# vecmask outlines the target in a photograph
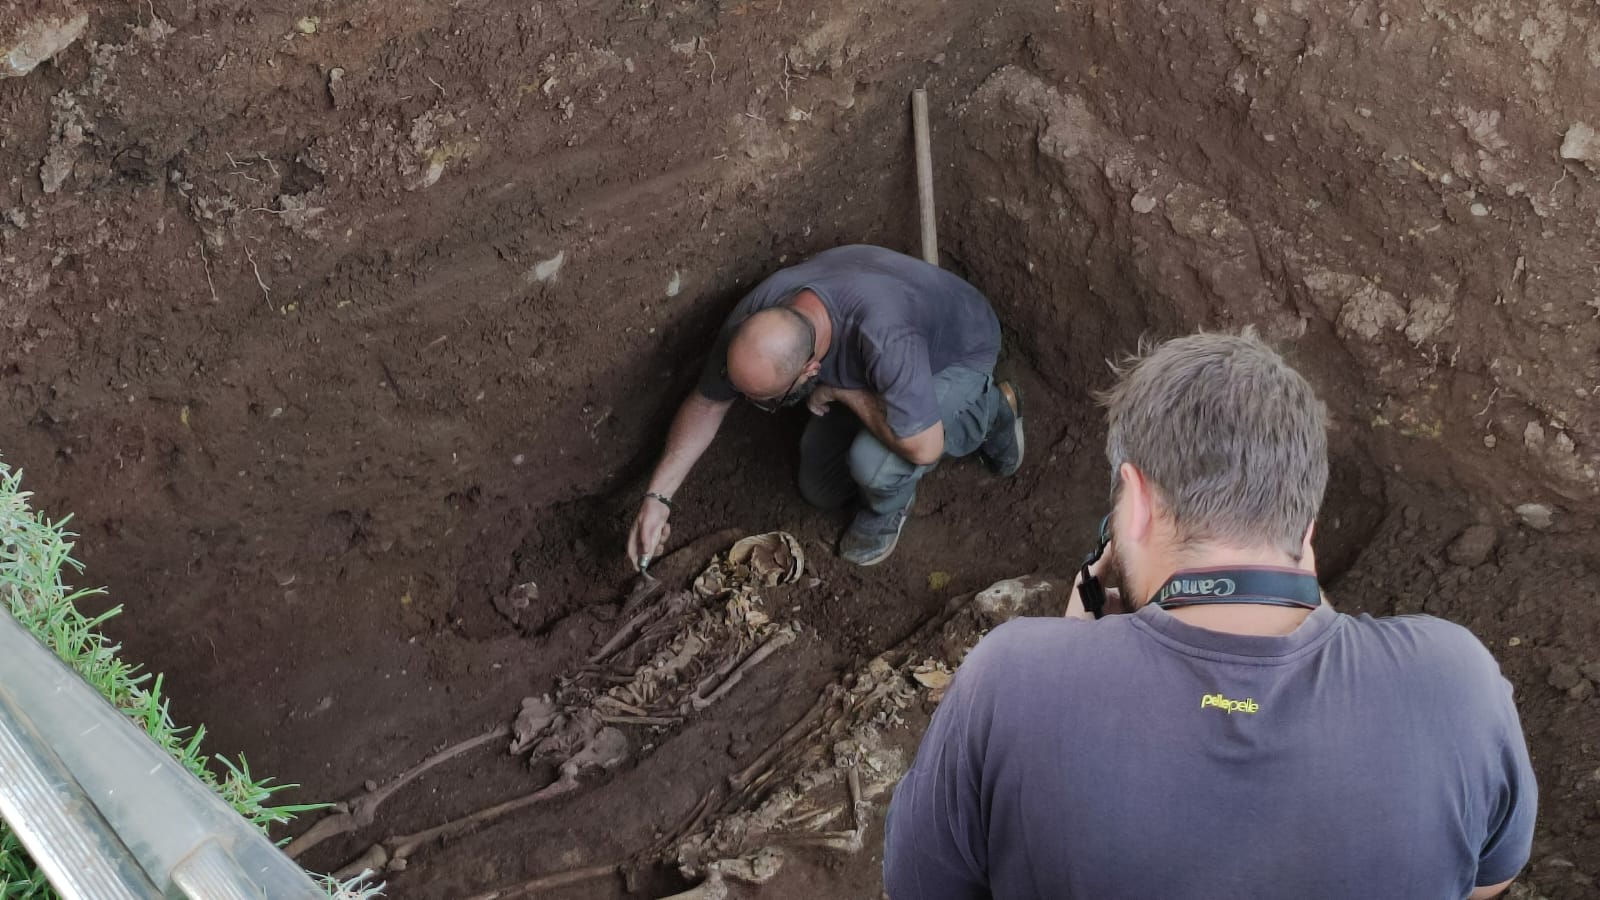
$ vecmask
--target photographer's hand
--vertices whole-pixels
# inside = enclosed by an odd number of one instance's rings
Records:
[[[1066,610],[1062,617],[1094,621],[1094,615],[1085,608],[1080,590],[1082,582],[1082,569],[1080,568],[1076,577]],[[1108,544],[1099,560],[1089,566],[1090,574],[1097,578],[1103,578],[1110,570],[1110,562],[1114,555],[1114,544]],[[1106,600],[1105,614],[1110,614],[1123,612],[1119,588],[1105,588]]]

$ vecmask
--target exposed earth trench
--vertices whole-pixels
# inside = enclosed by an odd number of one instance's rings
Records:
[[[809,510],[792,485],[800,415],[738,411],[682,493],[673,546],[724,533],[797,536],[809,571],[765,598],[797,636],[711,706],[668,726],[627,726],[629,758],[574,791],[421,850],[387,877],[391,897],[455,898],[634,857],[693,814],[705,792],[741,770],[801,717],[822,689],[907,636],[952,599],[1024,572],[1066,572],[1090,541],[1108,486],[1093,392],[1141,338],[1254,324],[1317,385],[1332,419],[1333,481],[1319,525],[1319,560],[1337,606],[1376,613],[1428,612],[1468,625],[1513,680],[1543,794],[1533,861],[1519,896],[1596,897],[1600,877],[1600,18],[1587,0],[26,2],[0,10],[0,53],[22,29],[85,12],[83,35],[46,64],[0,83],[0,452],[25,471],[42,509],[72,514],[89,577],[127,610],[111,627],[128,656],[164,673],[177,718],[206,722],[212,747],[301,786],[303,800],[341,799],[387,781],[439,748],[509,723],[523,698],[556,691],[626,619],[622,536],[672,412],[722,316],[744,289],[784,264],[839,243],[871,242],[913,252],[916,228],[907,94],[925,86],[932,96],[941,260],[992,298],[1006,330],[1005,366],[1025,386],[1030,454],[1020,475],[1004,482],[967,463],[944,464],[925,481],[900,551],[866,572],[831,554],[844,518]],[[499,739],[463,754],[395,794],[370,826],[323,843],[305,857],[312,867],[335,869],[386,835],[416,832],[558,779],[552,765],[529,767]],[[763,887],[733,886],[731,896],[871,898],[879,896],[882,800],[857,854],[801,847]],[[689,885],[670,865],[592,877],[541,896],[661,896]],[[914,730],[933,704],[924,694],[903,715]],[[707,539],[680,583],[727,541]]]

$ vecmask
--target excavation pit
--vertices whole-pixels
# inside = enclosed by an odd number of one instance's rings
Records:
[[[1593,23],[1529,0],[1468,21],[1454,8],[1267,2],[1248,8],[1021,3],[970,9],[926,3],[463,3],[415,9],[365,1],[322,12],[309,33],[299,6],[157,2],[97,7],[80,41],[24,77],[0,80],[4,447],[52,515],[73,512],[90,578],[128,610],[111,628],[130,656],[164,672],[178,719],[206,722],[216,751],[240,752],[314,801],[359,796],[446,746],[514,722],[523,698],[552,692],[627,620],[621,538],[672,412],[729,306],[760,277],[829,246],[864,241],[912,251],[917,228],[907,95],[930,90],[942,261],[990,296],[1004,325],[1008,366],[1029,394],[1029,461],[1014,481],[948,462],[927,479],[901,548],[885,567],[855,571],[832,555],[843,517],[806,508],[792,484],[802,418],[738,410],[687,486],[673,527],[684,578],[737,535],[788,531],[803,547],[808,579],[770,591],[769,609],[797,626],[794,642],[709,707],[653,733],[651,753],[582,774],[583,788],[420,851],[388,876],[395,896],[453,898],[633,857],[692,815],[709,788],[743,769],[809,711],[824,687],[901,641],[951,600],[1007,577],[1063,571],[1088,548],[1108,498],[1102,424],[1091,395],[1142,338],[1254,325],[1311,378],[1330,409],[1333,474],[1317,547],[1334,601],[1346,611],[1437,613],[1474,628],[1514,682],[1545,799],[1529,882],[1547,898],[1583,897],[1600,870],[1592,741],[1600,709],[1565,672],[1598,662],[1595,522],[1600,340],[1589,261],[1600,190],[1574,123],[1594,120],[1595,69],[1565,70],[1599,35]],[[321,843],[305,861],[331,870],[391,834],[412,834],[559,780],[555,765],[528,766],[498,741],[474,747],[393,794],[373,823]],[[879,820],[854,856],[803,847],[752,897],[877,897]],[[667,864],[572,883],[561,897],[659,896],[691,886]]]

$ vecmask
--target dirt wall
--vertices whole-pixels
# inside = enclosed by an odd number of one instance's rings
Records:
[[[1594,282],[1600,183],[1585,121],[1599,117],[1600,23],[1573,4],[1308,3],[1295,0],[1214,9],[1182,4],[1076,4],[1062,7],[1054,29],[1032,33],[1020,63],[997,73],[963,105],[949,222],[973,275],[1011,303],[1009,320],[1038,352],[1062,360],[1060,386],[1104,383],[1103,352],[1127,351],[1130,335],[1256,324],[1312,372],[1335,413],[1336,445],[1367,451],[1396,478],[1433,481],[1476,499],[1485,516],[1542,527],[1587,527],[1594,519],[1600,483],[1600,304]]]

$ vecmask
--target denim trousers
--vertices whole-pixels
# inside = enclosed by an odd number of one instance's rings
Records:
[[[913,500],[917,481],[935,466],[917,466],[896,453],[863,426],[857,416],[841,403],[835,403],[826,415],[812,418],[802,436],[798,485],[802,495],[811,504],[826,509],[838,508],[859,495],[864,507],[881,516],[899,513]],[[944,428],[944,457],[961,458],[980,449],[1005,402],[990,371],[953,365],[934,375],[935,395]]]

